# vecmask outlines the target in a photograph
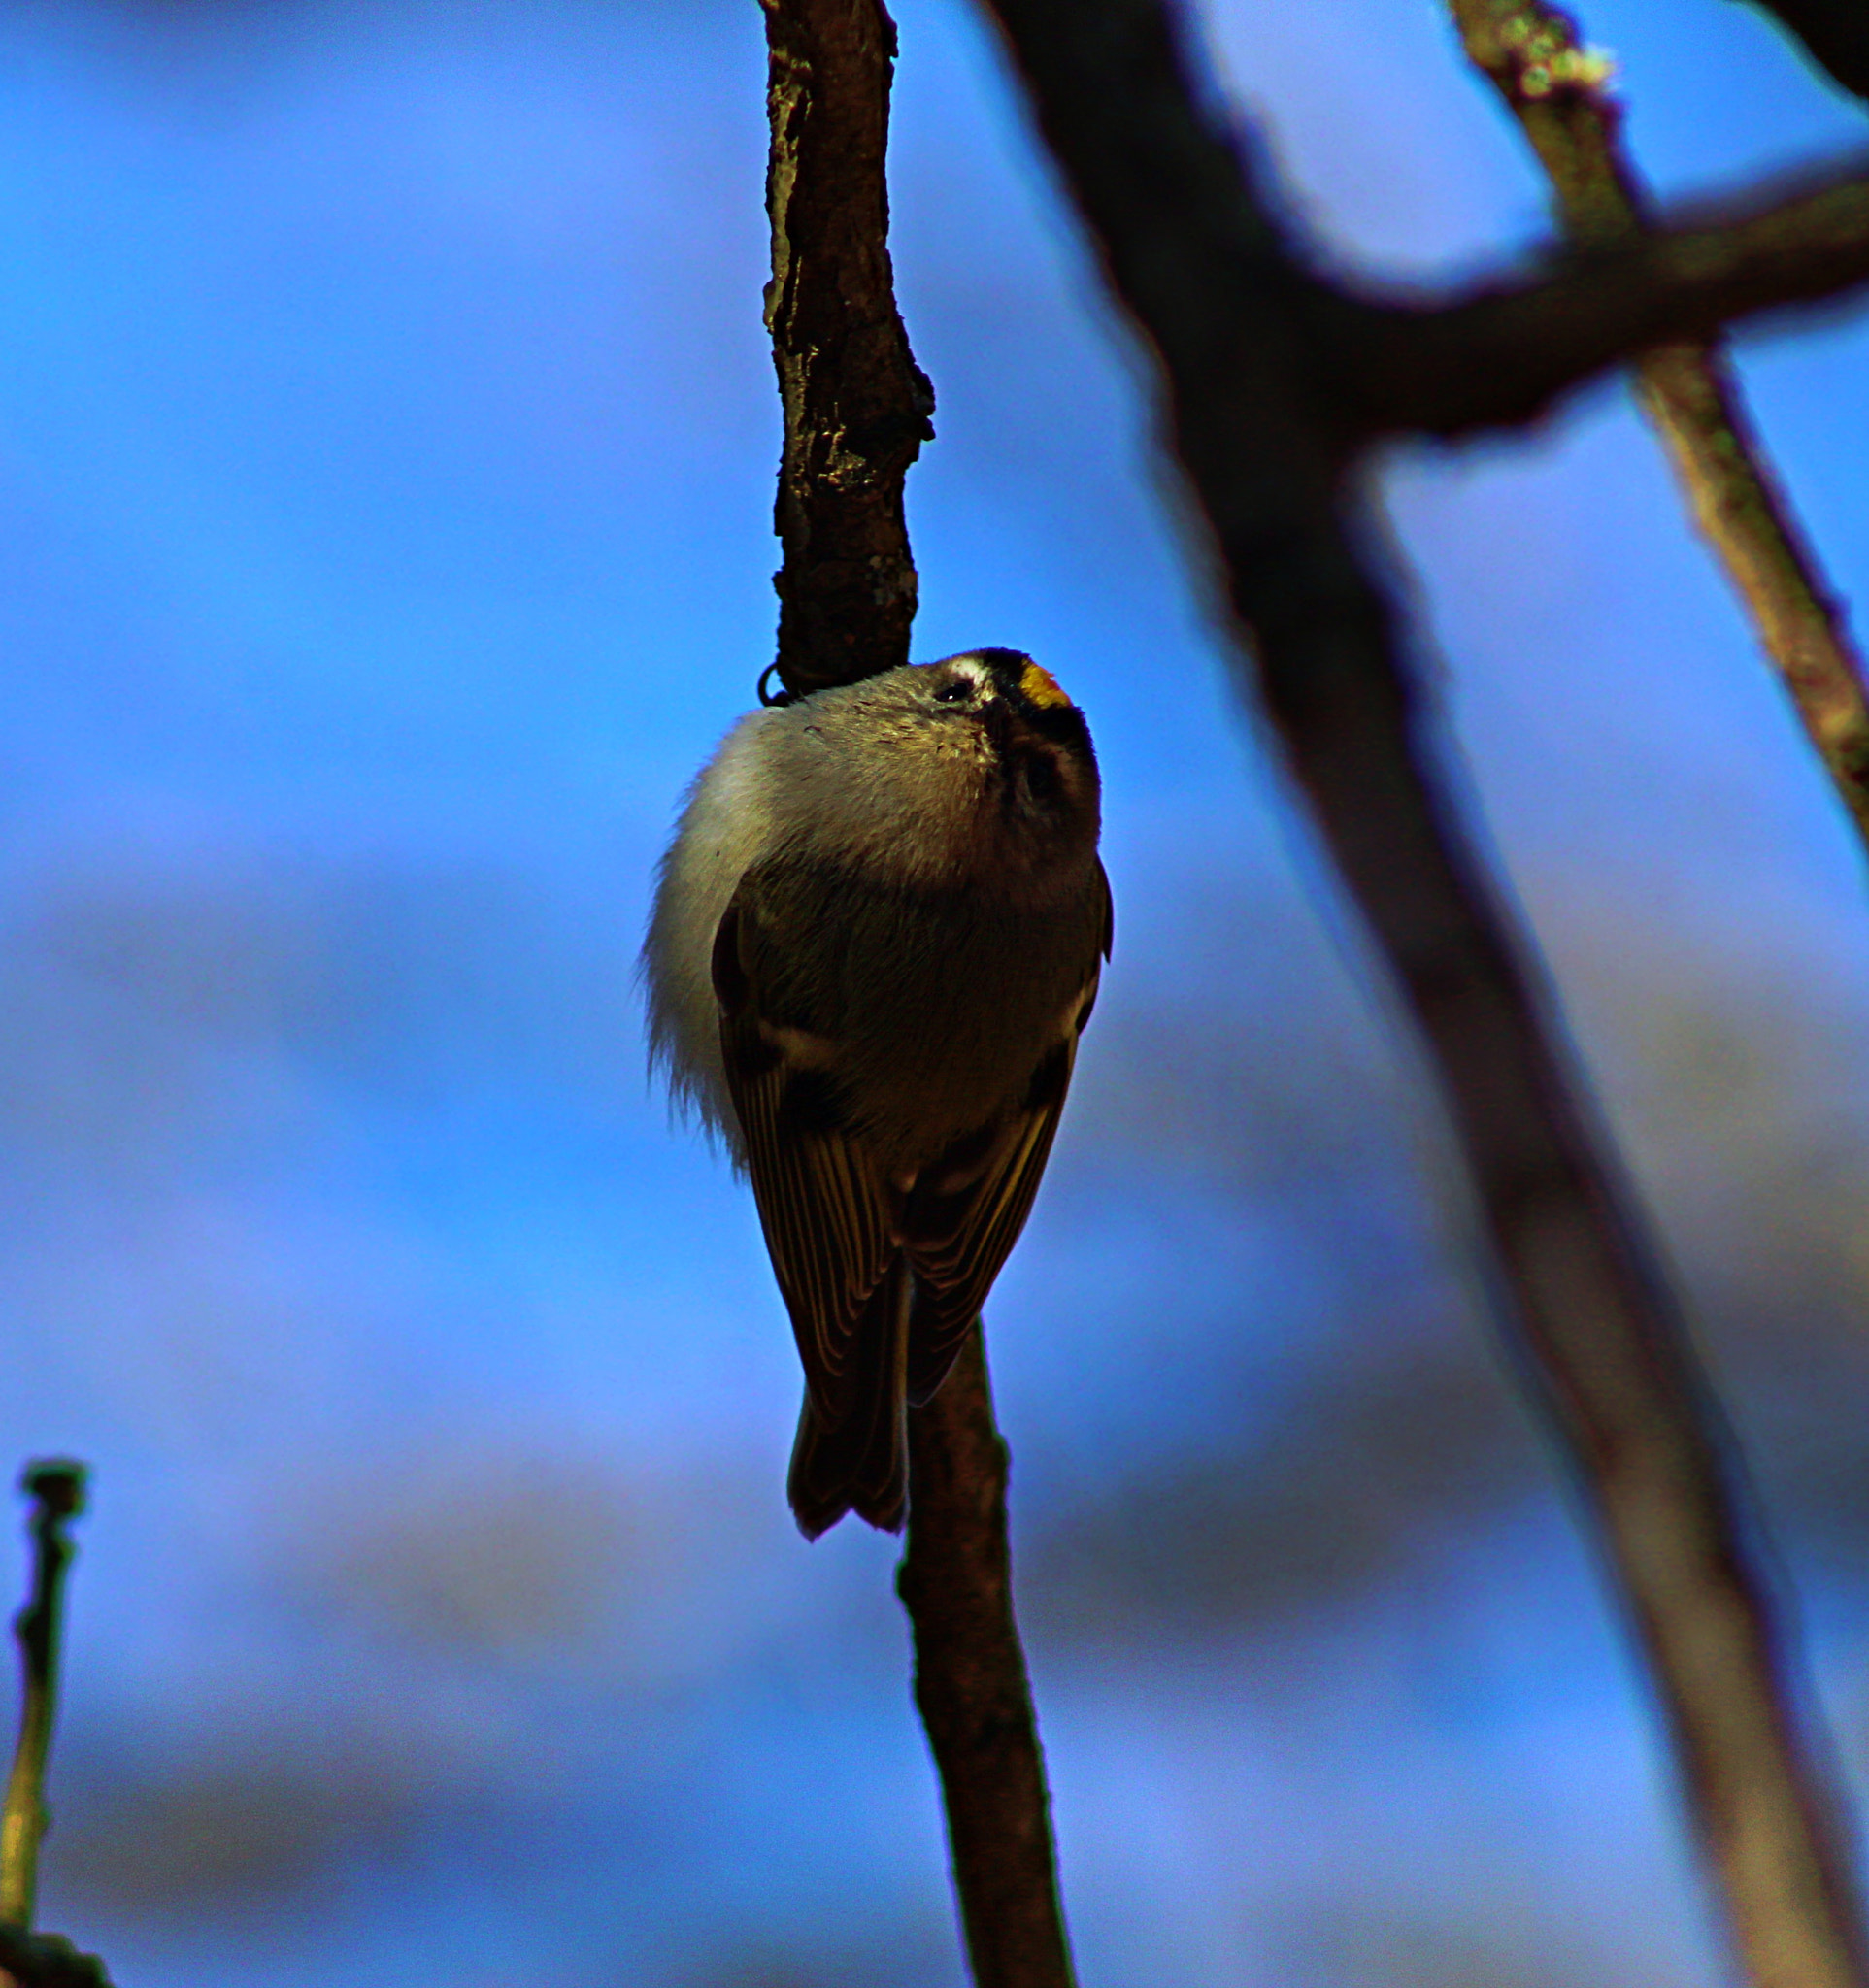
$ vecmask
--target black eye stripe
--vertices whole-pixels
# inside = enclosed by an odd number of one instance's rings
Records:
[[[975,694],[976,686],[970,679],[959,678],[951,680],[938,688],[934,694],[936,702],[949,704],[965,702]]]

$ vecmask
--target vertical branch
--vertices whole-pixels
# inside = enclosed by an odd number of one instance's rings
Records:
[[[22,1665],[22,1711],[18,1740],[0,1813],[0,1922],[22,1931],[30,1928],[36,1892],[38,1854],[47,1820],[44,1787],[55,1708],[57,1653],[64,1574],[75,1550],[63,1530],[66,1523],[83,1511],[84,1473],[83,1467],[60,1459],[30,1464],[20,1486],[34,1501],[30,1529],[35,1549],[31,1595],[14,1624]]]
[[[766,0],[772,148],[768,179],[774,271],[766,305],[785,419],[776,525],[784,547],[777,671],[791,695],[860,678],[905,662],[918,593],[902,509],[905,473],[932,430],[933,388],[914,361],[894,300],[886,238],[885,149],[894,27],[881,0]],[[978,1988],[1065,1988],[1072,1978],[1053,1870],[1046,1779],[1022,1651],[1012,1616],[1005,1506],[1006,1449],[993,1421],[984,1351],[977,1332],[937,1398],[910,1415],[911,1539],[900,1579],[917,1644],[916,1691],[942,1781],[963,1925]]]
[[[1574,1469],[1668,1716],[1685,1788],[1755,1988],[1864,1988],[1863,1937],[1822,1778],[1803,1750],[1766,1595],[1747,1557],[1738,1485],[1722,1459],[1723,1431],[1692,1360],[1683,1324],[1541,1010],[1542,988],[1442,781],[1434,714],[1421,691],[1358,504],[1342,381],[1314,335],[1318,286],[1284,240],[1207,83],[1196,81],[1165,0],[988,0],[1116,293],[1145,335],[1159,369],[1169,436],[1209,527],[1222,583],[1242,633],[1239,671],[1269,716],[1314,816],[1422,1036],[1473,1183],[1526,1363]]]
[[[777,671],[791,695],[861,678],[905,663],[918,594],[902,508],[906,472],[932,432],[933,387],[914,360],[894,297],[888,249],[885,153],[895,26],[879,0],[763,0],[767,23],[771,141],[767,184],[773,270],[765,306],[784,409],[784,447],[775,517],[784,560],[774,580],[781,601]]]
[[[910,1420],[912,1493],[908,1548],[897,1585],[914,1626],[917,1649],[916,1697],[943,1782],[955,1874],[974,1979],[981,1988],[1068,1988],[1072,1978],[1056,1884],[1047,1788],[1024,1660],[1014,1615],[1006,1518],[1007,1448],[995,1426],[981,1334],[974,1332],[945,1387]]]
[[[1722,339],[1664,346],[1643,355],[1635,364],[1640,400],[1665,445],[1696,523],[1728,574],[1858,832],[1869,843],[1869,691],[1843,613],[1759,448]],[[1620,146],[1619,109],[1606,92],[1608,64],[1580,44],[1574,21],[1541,0],[1450,0],[1469,59],[1488,78],[1519,122],[1552,182],[1560,219],[1579,245],[1600,247],[1628,240],[1646,229],[1648,201]]]
[[[0,1811],[0,1980],[17,1988],[111,1988],[104,1966],[96,1957],[81,1953],[63,1937],[31,1932],[39,1846],[47,1825],[44,1785],[54,1716],[63,1577],[75,1550],[62,1527],[84,1509],[84,1467],[62,1459],[28,1465],[19,1487],[35,1501],[29,1526],[35,1551],[30,1597],[14,1623],[22,1665],[22,1714],[16,1755]]]

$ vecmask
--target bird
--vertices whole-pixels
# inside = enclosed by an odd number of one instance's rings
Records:
[[[1085,717],[1052,677],[1025,652],[991,646],[888,671],[749,712],[732,729],[691,786],[659,872],[642,960],[651,1064],[749,1177],[804,1371],[805,1391],[786,1486],[798,1529],[814,1540],[851,1511],[880,1530],[900,1531],[910,1499],[906,1408],[930,1401],[949,1374],[1032,1207],[1113,940],[1113,899],[1099,853],[1101,782]]]

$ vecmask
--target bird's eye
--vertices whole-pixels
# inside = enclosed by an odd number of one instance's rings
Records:
[[[967,702],[974,693],[974,684],[967,678],[956,678],[946,682],[934,692],[934,701],[945,704],[957,704]]]

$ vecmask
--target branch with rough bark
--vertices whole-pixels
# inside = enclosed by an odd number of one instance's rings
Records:
[[[766,300],[785,422],[776,523],[784,547],[777,671],[788,695],[858,679],[905,662],[918,592],[902,509],[905,474],[932,428],[933,389],[913,359],[894,298],[886,237],[885,151],[894,27],[880,0],[766,0],[772,149],[767,184],[775,274]],[[916,1641],[916,1695],[941,1777],[956,1888],[972,1971],[978,1988],[1069,1988],[1072,1974],[1055,1877],[1047,1783],[1022,1649],[1013,1613],[1006,1517],[1007,1450],[994,1423],[984,1347],[977,1330],[939,1395],[910,1415],[911,1496],[908,1549],[898,1580]]]
[[[885,154],[895,25],[877,0],[764,0],[769,55],[768,107],[771,136],[767,184],[773,273],[765,303],[784,412],[784,445],[775,523],[784,553],[775,583],[781,603],[776,671],[792,696],[905,664],[918,595],[903,512],[905,474],[932,430],[933,387],[913,357],[894,297],[887,235]]]
[[[1825,1784],[1799,1734],[1785,1647],[1745,1544],[1751,1529],[1719,1419],[1624,1184],[1546,1018],[1543,979],[1448,795],[1434,724],[1355,492],[1356,439],[1394,425],[1472,427],[1542,405],[1561,384],[1662,338],[1708,332],[1726,315],[1844,288],[1869,274],[1869,191],[1855,182],[1732,225],[1653,238],[1587,259],[1505,296],[1393,317],[1404,392],[1387,387],[1366,308],[1337,292],[1330,308],[1365,321],[1344,344],[1367,343],[1353,408],[1318,339],[1323,285],[1286,239],[1162,0],[987,0],[1115,292],[1156,354],[1165,427],[1214,542],[1243,685],[1269,716],[1314,816],[1429,1054],[1494,1252],[1508,1321],[1593,1518],[1671,1727],[1679,1769],[1751,1978],[1760,1988],[1861,1988],[1865,1946]],[[1419,366],[1438,342],[1447,353],[1526,348],[1513,391]],[[1562,360],[1540,368],[1539,338],[1552,339]]]
[[[1869,694],[1844,614],[1764,458],[1721,340],[1658,347],[1636,361],[1637,395],[1666,447],[1696,523],[1726,571],[1861,837],[1869,842]],[[1648,227],[1650,203],[1621,147],[1619,109],[1607,91],[1608,65],[1581,44],[1575,22],[1541,0],[1450,0],[1469,59],[1487,77],[1520,125],[1551,180],[1560,218],[1575,242],[1609,246],[1638,240]]]

